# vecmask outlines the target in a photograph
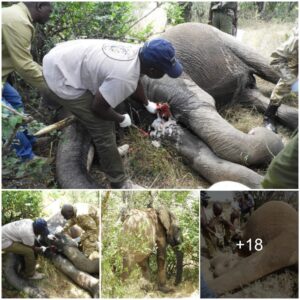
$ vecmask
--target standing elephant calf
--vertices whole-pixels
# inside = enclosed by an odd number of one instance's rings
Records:
[[[135,209],[129,210],[124,219],[123,230],[123,249],[124,253],[123,264],[124,271],[123,276],[124,280],[130,272],[132,268],[136,263],[141,267],[143,275],[148,281],[150,278],[149,257],[156,247],[158,271],[158,289],[163,292],[169,292],[172,290],[166,287],[166,252],[168,244],[172,247],[176,256],[176,276],[175,285],[179,284],[182,278],[183,262],[183,253],[178,249],[178,245],[182,242],[181,236],[181,232],[174,215],[168,210],[164,208],[158,209],[149,208],[144,210]]]

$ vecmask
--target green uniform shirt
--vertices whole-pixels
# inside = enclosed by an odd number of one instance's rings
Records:
[[[46,87],[43,79],[42,68],[39,64],[33,61],[33,58],[30,52],[32,42],[35,32],[31,15],[25,4],[20,3],[6,8],[2,8],[2,83],[6,82],[8,75],[14,71],[18,73],[24,80],[34,87],[42,90]]]
[[[298,131],[297,133],[281,152],[273,159],[261,184],[263,188],[268,189],[298,189]]]
[[[99,225],[99,218],[98,211],[94,206],[86,204],[75,204],[74,206],[76,213],[76,214],[73,218],[69,219],[63,229],[64,233],[65,232],[70,228],[76,224],[80,227],[85,231],[98,231]]]

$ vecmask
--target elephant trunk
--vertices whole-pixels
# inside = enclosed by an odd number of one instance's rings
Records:
[[[44,290],[38,287],[31,281],[24,278],[20,276],[18,270],[20,267],[22,263],[21,256],[17,255],[13,253],[7,253],[5,256],[3,264],[3,275],[6,279],[9,284],[16,289],[28,295],[28,297],[33,298],[49,298],[49,297]]]
[[[83,126],[78,122],[74,122],[74,123],[63,129],[57,151],[56,162],[56,172],[58,181],[61,188],[82,188],[89,189],[102,188],[96,182],[95,183],[88,173],[87,168],[88,153],[91,145],[91,138]]]
[[[176,258],[176,274],[175,285],[178,285],[182,281],[183,263],[183,252],[180,250],[179,250],[178,246],[177,246],[173,247],[173,248]]]

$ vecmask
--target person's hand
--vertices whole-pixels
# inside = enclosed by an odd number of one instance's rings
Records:
[[[57,228],[56,226],[55,233],[56,234],[58,234],[62,232],[63,231],[63,227],[62,226],[58,226]]]
[[[49,240],[56,240],[57,239],[54,234],[48,234],[47,237]]]
[[[45,253],[45,252],[47,248],[48,247],[42,246],[40,248],[41,253]]]
[[[76,247],[78,247],[81,240],[81,238],[79,237],[72,239],[73,241],[76,245]]]
[[[127,127],[131,126],[132,123],[131,120],[130,116],[127,114],[122,115],[124,116],[124,120],[120,123],[119,122],[120,127],[124,128]]]
[[[157,113],[157,104],[153,102],[148,100],[148,104],[146,106],[145,104],[145,108],[147,109],[147,111],[153,114]]]

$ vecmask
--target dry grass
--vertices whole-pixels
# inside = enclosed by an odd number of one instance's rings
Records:
[[[76,285],[56,268],[49,260],[39,256],[38,262],[39,266],[39,271],[45,273],[46,279],[42,280],[39,286],[48,294],[50,298],[91,298],[88,292],[85,291]]]
[[[262,55],[266,57],[270,57],[271,53],[282,43],[284,42],[292,31],[293,26],[294,28],[294,23],[275,23],[260,21],[254,21],[243,22],[238,28],[244,31],[242,38],[243,43],[253,48],[257,51]]]
[[[181,157],[174,151],[164,147],[156,148],[152,145],[150,140],[133,131],[125,136],[124,143],[130,144],[130,151],[124,162],[127,170],[129,170],[129,174],[133,181],[149,188],[192,188],[207,187],[208,183],[191,169],[191,168],[185,165]]]

